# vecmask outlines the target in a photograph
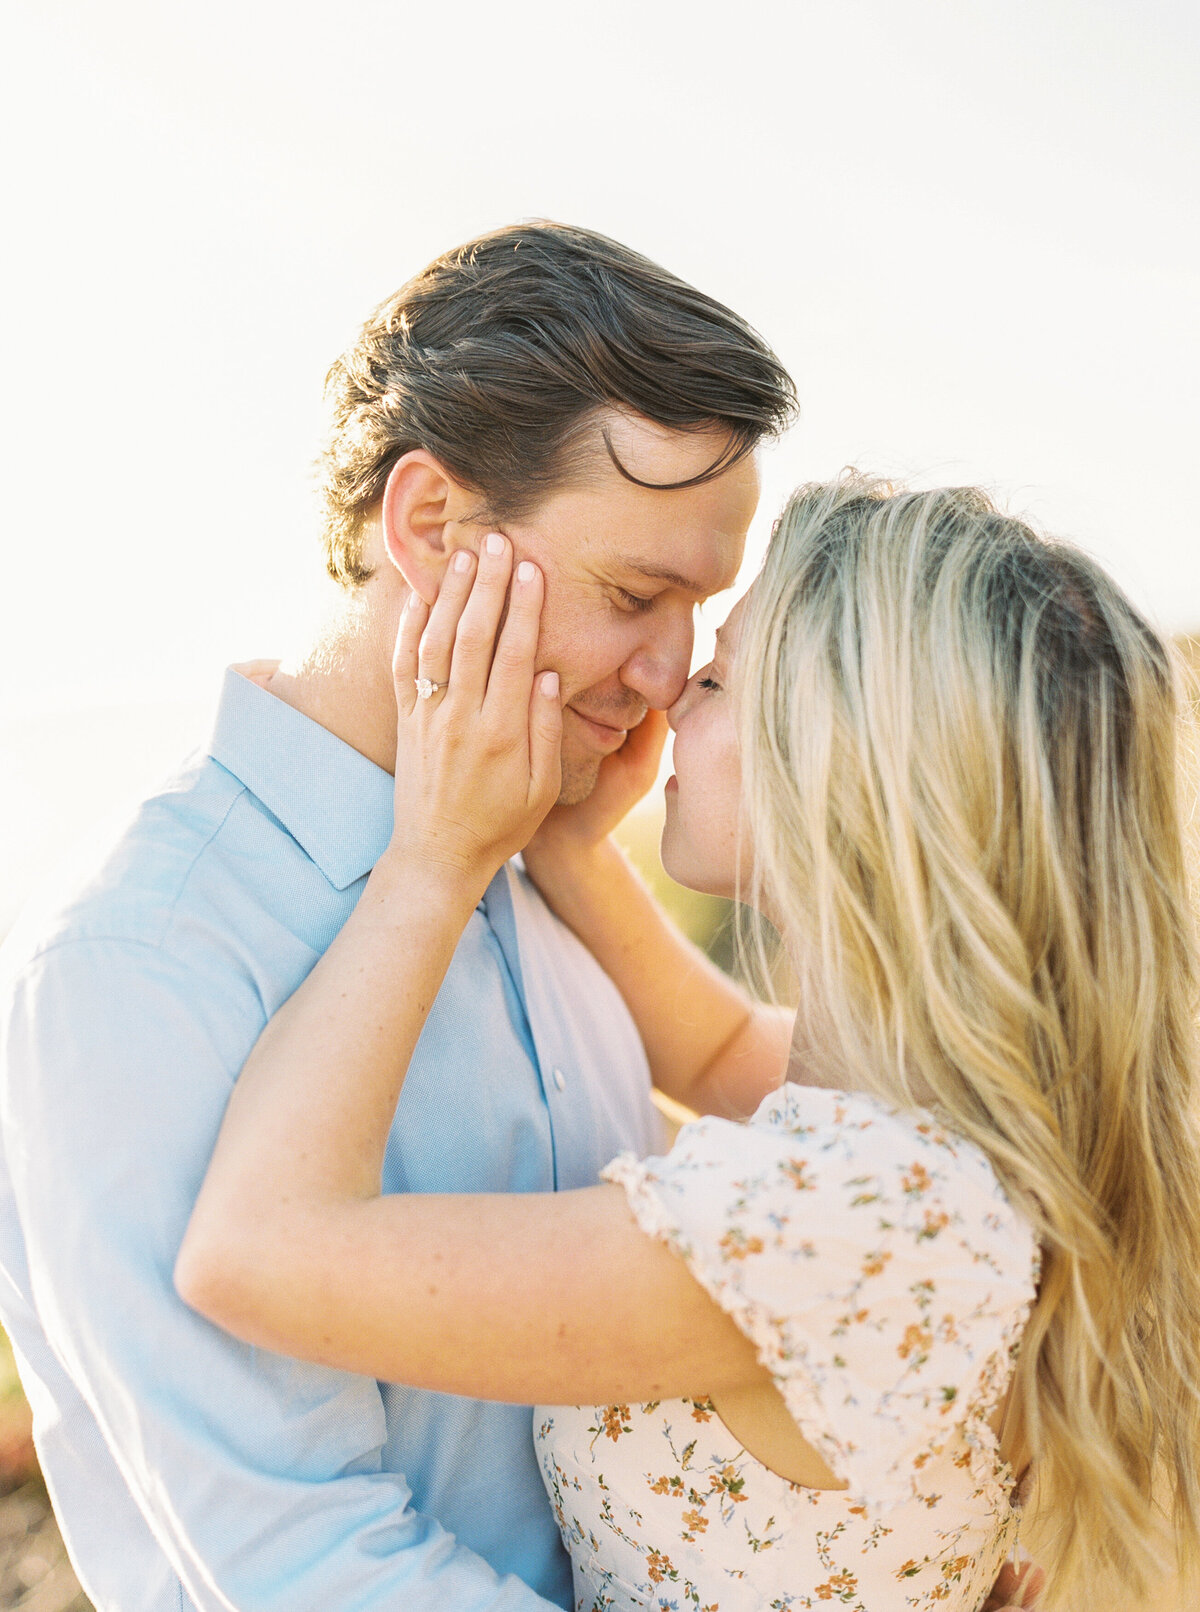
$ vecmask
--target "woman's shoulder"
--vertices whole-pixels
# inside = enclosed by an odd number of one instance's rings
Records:
[[[712,1188],[725,1178],[736,1187],[735,1201],[744,1209],[755,1196],[765,1202],[781,1194],[820,1193],[823,1214],[836,1208],[874,1228],[889,1211],[913,1226],[922,1243],[932,1243],[952,1224],[962,1228],[971,1223],[1019,1246],[1032,1259],[1033,1234],[1020,1210],[1011,1202],[983,1148],[954,1132],[927,1109],[898,1109],[869,1094],[787,1084],[768,1095],[745,1124],[708,1116],[684,1127],[666,1159],[645,1161],[650,1173],[664,1182],[702,1176]]]

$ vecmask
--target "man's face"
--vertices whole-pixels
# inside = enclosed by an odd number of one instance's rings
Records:
[[[562,803],[582,801],[593,789],[602,759],[618,748],[649,707],[668,709],[680,695],[690,672],[695,607],[706,598],[733,585],[759,494],[758,468],[750,455],[712,481],[685,490],[655,491],[629,483],[609,460],[602,452],[585,477],[551,494],[527,520],[503,523],[517,556],[535,559],[545,574],[545,596],[538,664],[559,671],[564,702]],[[702,472],[718,458],[726,442],[721,432],[678,433],[631,416],[609,415],[610,437],[621,463],[640,480],[675,483]]]

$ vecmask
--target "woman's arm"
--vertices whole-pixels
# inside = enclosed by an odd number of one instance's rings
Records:
[[[770,1381],[750,1344],[671,1252],[638,1230],[619,1187],[605,1186],[556,1194],[355,1196],[348,1188],[354,1165],[336,1165],[337,1147],[322,1145],[329,1165],[319,1186],[306,1171],[243,1190],[210,1176],[177,1264],[176,1283],[185,1301],[246,1342],[373,1377],[471,1397],[522,1403],[603,1403],[715,1394]]]
[[[593,806],[591,799],[580,807],[556,808],[525,853],[525,866],[553,910],[581,939],[615,983],[639,1028],[656,1088],[696,1112],[744,1119],[784,1078],[790,1051],[794,1013],[756,1001],[742,990],[677,929],[611,836],[591,841],[573,825],[572,817]],[[627,744],[649,742],[659,748],[652,732],[643,739],[636,729]],[[642,725],[658,726],[662,716],[651,711]]]
[[[498,865],[525,840],[558,791],[559,703],[532,673],[541,603],[540,573],[514,579],[506,622],[496,639],[512,562],[507,543],[501,555],[482,554],[475,589],[469,573],[450,571],[427,625],[419,600],[404,616],[395,661],[399,732],[396,833],[349,921],[311,974],[268,1025],[241,1074],[175,1271],[178,1290],[194,1307],[250,1342],[368,1374],[468,1395],[528,1402],[629,1399],[715,1391],[766,1379],[749,1344],[674,1256],[640,1232],[615,1186],[549,1196],[381,1197],[384,1148],[409,1059],[465,923]],[[429,702],[415,699],[418,654],[422,674],[449,686]]]

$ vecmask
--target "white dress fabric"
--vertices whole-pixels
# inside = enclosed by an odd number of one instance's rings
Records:
[[[833,1605],[868,1612],[915,1608],[978,1612],[1016,1535],[1013,1482],[988,1423],[1004,1395],[1036,1290],[1040,1255],[1031,1228],[1008,1201],[984,1155],[921,1111],[895,1112],[870,1097],[788,1085],[770,1096],[747,1126],[710,1117],[684,1127],[668,1157],[640,1161],[623,1154],[603,1174],[624,1188],[641,1229],[666,1243],[753,1342],[801,1431],[848,1488],[818,1491],[783,1479],[746,1452],[705,1399],[537,1410],[535,1432],[544,1478],[573,1564],[576,1612],[790,1612]]]

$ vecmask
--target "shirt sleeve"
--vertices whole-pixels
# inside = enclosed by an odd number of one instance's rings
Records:
[[[144,1517],[195,1606],[206,1612],[395,1612],[555,1612],[553,1605],[460,1545],[433,1519],[413,1510],[403,1477],[380,1469],[386,1417],[376,1382],[243,1346],[189,1310],[173,1291],[174,1261],[244,1049],[252,1044],[264,1014],[251,983],[197,979],[195,959],[186,964],[152,945],[109,939],[65,941],[28,964],[17,985],[3,1053],[5,1145],[28,1258],[34,1302],[51,1350],[78,1387]]]
[[[1038,1253],[1031,1229],[1007,1200],[985,1156],[970,1144],[949,1136],[926,1114],[896,1114],[869,1098],[793,1086],[769,1099],[748,1127],[711,1117],[684,1127],[668,1157],[639,1162],[626,1154],[607,1167],[606,1178],[623,1185],[641,1229],[666,1243],[755,1345],[802,1433],[874,1518],[919,1493],[919,1471],[962,1428],[977,1453],[995,1450],[982,1425],[1002,1397],[1035,1293]]]

